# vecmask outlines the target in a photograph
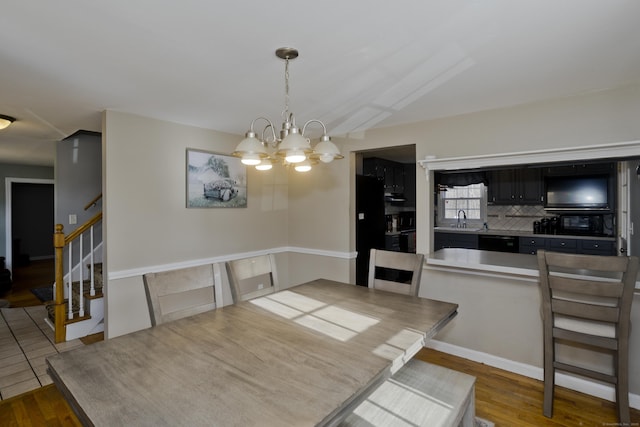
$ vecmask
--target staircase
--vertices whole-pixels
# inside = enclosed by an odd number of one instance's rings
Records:
[[[91,280],[83,280],[82,287],[82,304],[80,304],[80,281],[75,281],[71,283],[71,290],[72,302],[70,306],[68,296],[63,301],[65,309],[64,314],[64,323],[66,331],[66,341],[105,331],[104,330],[104,311],[102,269],[102,263],[95,263],[93,267],[94,287],[94,295],[91,295]],[[47,311],[47,322],[55,331],[55,309],[56,305],[55,301],[44,303]],[[84,307],[84,313],[80,315],[80,307]],[[87,270],[91,272],[91,265],[87,265]],[[71,307],[71,316],[69,316],[69,307]]]
[[[95,243],[95,236],[101,237],[102,213],[100,212],[65,237],[62,224],[56,224],[53,238],[55,251],[55,270],[54,301],[47,304],[48,317],[46,320],[54,330],[56,343],[67,341],[103,331],[104,327],[104,315],[102,257],[102,242]]]

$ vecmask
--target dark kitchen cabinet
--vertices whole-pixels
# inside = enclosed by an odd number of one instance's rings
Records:
[[[581,250],[580,253],[584,254],[601,255],[610,256],[617,255],[616,250],[616,245],[614,241],[590,240],[580,240],[580,246]]]
[[[378,158],[365,158],[363,161],[363,174],[367,176],[374,176],[384,182],[385,193],[404,193],[405,189],[405,168],[408,166],[415,166]]]
[[[392,193],[404,193],[405,185],[405,180],[404,165],[400,163],[388,162],[385,167],[385,192]]]
[[[396,234],[387,234],[385,237],[385,250],[392,251],[399,251],[401,250],[400,241],[400,234],[398,233]]]
[[[580,163],[545,167],[543,170],[544,176],[578,176],[592,175],[613,174],[616,170],[615,162],[606,162],[604,163]]]
[[[519,242],[519,253],[528,254],[536,254],[538,249],[545,249],[547,239],[539,237],[520,237]]]
[[[405,205],[407,207],[416,207],[416,164],[404,164],[404,195],[406,200]]]
[[[445,248],[455,248],[478,249],[478,234],[462,232],[460,233],[436,232],[434,234],[434,250],[437,250]]]
[[[558,238],[553,238],[548,240],[546,247],[549,251],[571,253],[579,253],[578,248],[578,243],[576,239]]]
[[[540,168],[523,168],[519,169],[513,169],[497,170],[489,172],[488,197],[488,203],[498,205],[541,205],[543,202],[543,187],[542,172]]]
[[[525,254],[536,254],[538,250],[543,249],[550,251],[568,253],[586,254],[612,256],[616,254],[616,243],[612,240],[603,240],[577,239],[561,237],[520,237],[519,242],[519,252]]]

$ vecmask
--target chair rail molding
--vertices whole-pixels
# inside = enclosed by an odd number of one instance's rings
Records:
[[[247,252],[230,254],[213,257],[159,265],[143,267],[133,269],[110,272],[107,273],[107,280],[116,280],[139,276],[151,272],[160,272],[182,268],[192,267],[207,264],[223,263],[239,259],[271,254],[284,253],[288,252],[302,254],[315,255],[349,260],[356,258],[357,252],[349,252],[333,251],[309,248],[295,247],[279,247]]]

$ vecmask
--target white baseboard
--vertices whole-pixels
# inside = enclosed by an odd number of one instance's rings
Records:
[[[433,349],[511,372],[542,381],[543,377],[543,369],[538,367],[510,360],[486,353],[462,347],[436,340],[431,340],[427,342],[427,347]],[[613,386],[593,381],[563,373],[556,373],[556,385],[560,386],[606,400],[615,402],[615,390]],[[640,410],[640,395],[629,393],[629,399],[630,407]]]

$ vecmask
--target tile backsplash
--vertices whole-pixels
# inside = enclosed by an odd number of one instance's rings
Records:
[[[519,205],[507,205],[501,206],[489,205],[487,210],[488,216],[487,221],[489,229],[498,230],[527,231],[532,231],[533,227],[533,221],[542,219],[546,214],[542,205],[531,206]]]

